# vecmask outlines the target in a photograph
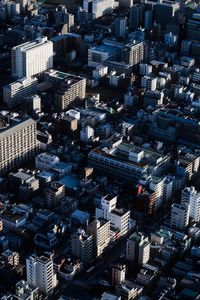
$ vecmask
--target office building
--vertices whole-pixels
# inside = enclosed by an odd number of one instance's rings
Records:
[[[9,171],[17,167],[20,167],[23,162],[32,159],[37,153],[39,149],[39,144],[37,140],[37,135],[36,122],[32,119],[28,117],[22,117],[24,118],[5,116],[0,116],[0,147],[1,151],[0,156],[0,172],[4,173]]]
[[[112,284],[113,286],[117,286],[117,285],[122,283],[125,279],[126,271],[126,265],[124,264],[119,263],[115,265],[112,268]]]
[[[144,42],[138,42],[140,43],[127,44],[122,51],[122,61],[123,61],[127,64],[129,64],[133,66],[137,65],[144,60]]]
[[[141,3],[131,6],[130,11],[130,28],[136,30],[139,28],[142,23],[143,19],[144,7],[143,3]]]
[[[30,77],[42,73],[47,70],[53,68],[53,43],[46,38],[48,37],[42,37],[33,41],[22,44],[12,48],[12,75],[17,78]]]
[[[77,104],[78,103],[84,99],[86,94],[86,79],[81,77],[69,74],[65,74],[65,76],[64,81],[62,81],[59,88],[55,94],[55,106],[56,110],[60,112],[65,110],[71,105]]]
[[[65,194],[65,186],[61,184],[58,182],[52,182],[49,187],[46,188],[44,192],[44,196],[46,204],[48,208],[55,208],[59,204],[60,200],[64,198]]]
[[[167,24],[174,23],[176,23],[178,19],[178,13],[180,9],[180,3],[166,0],[162,0],[162,1],[157,2],[154,8],[155,18],[156,22],[161,25],[162,29],[165,29]]]
[[[113,31],[113,33],[116,38],[120,38],[124,39],[126,37],[127,29],[127,19],[126,17],[124,18],[117,18],[113,21],[112,25]]]
[[[183,230],[188,226],[189,220],[189,209],[188,205],[184,204],[178,204],[174,203],[171,208],[171,226],[174,228]]]
[[[3,99],[6,104],[9,108],[12,108],[23,103],[23,100],[25,96],[30,96],[28,95],[36,94],[37,92],[38,81],[37,78],[33,77],[28,77],[30,78],[23,78],[18,80],[3,87]]]
[[[195,187],[191,186],[192,187],[186,187],[183,191],[182,189],[181,200],[181,204],[184,204],[189,205],[189,216],[192,220],[196,222],[200,222],[200,193],[195,190]]]
[[[86,264],[91,262],[94,257],[93,254],[93,236],[85,232],[84,230],[80,229],[72,236],[71,243],[71,254],[76,257],[79,258],[82,262]]]
[[[130,236],[127,241],[126,252],[126,260],[133,264],[134,263],[142,264],[146,264],[149,260],[150,254],[150,243],[147,237],[145,238],[143,234],[139,232],[136,232]]]
[[[26,262],[27,283],[34,286],[39,287],[39,291],[40,291],[46,295],[50,295],[52,294],[54,289],[57,285],[57,276],[55,272],[54,271],[53,265],[53,261],[51,257],[42,256],[38,257],[33,255],[26,259]]]
[[[143,76],[150,75],[152,72],[152,66],[147,64],[141,63],[139,65],[139,72],[141,76]]]
[[[94,253],[95,257],[99,257],[104,251],[106,249],[110,242],[110,221],[108,221],[104,219],[98,218],[100,219],[96,219],[90,223],[87,227],[87,231],[91,236],[92,234],[94,243],[93,245],[94,247]]]
[[[200,38],[200,13],[194,13],[192,16],[192,18],[188,20],[186,30],[186,34],[188,39],[191,40],[199,40]]]

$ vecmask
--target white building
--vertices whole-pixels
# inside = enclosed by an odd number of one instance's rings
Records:
[[[80,140],[83,142],[87,143],[89,140],[90,139],[93,137],[94,137],[94,129],[88,125],[87,126],[83,128],[80,132]]]
[[[31,285],[37,286],[41,292],[48,295],[52,293],[57,284],[57,276],[55,272],[54,271],[52,258],[51,258],[44,256],[37,257],[33,255],[26,259],[26,261],[27,283]]]
[[[98,65],[94,71],[93,69],[92,75],[94,79],[98,80],[106,75],[107,75],[108,71],[108,66]]]
[[[151,91],[155,91],[157,87],[157,78],[155,77],[147,76],[143,76],[141,82],[141,86],[144,88],[146,88]]]
[[[125,280],[126,270],[126,265],[124,264],[119,263],[115,265],[112,269],[112,282],[113,286],[116,286],[121,283]]]
[[[126,252],[126,258],[129,262],[133,263],[135,262],[139,264],[144,264],[148,262],[150,257],[150,243],[148,239],[149,238],[144,238],[143,234],[139,232],[136,232],[130,236],[127,241]]]
[[[38,154],[35,158],[35,165],[36,169],[43,171],[48,171],[51,167],[60,162],[60,161],[59,157],[50,153],[44,152],[45,153]]]
[[[192,186],[190,187],[186,187],[182,192],[181,199],[181,203],[189,205],[189,217],[193,219],[196,222],[200,222],[200,193],[199,193],[194,189],[196,188]]]
[[[22,103],[24,97],[29,95],[37,93],[38,79],[34,77],[34,78],[28,77],[30,78],[23,78],[14,82],[4,86],[3,89],[3,99],[9,108],[11,108]]]
[[[164,42],[166,46],[173,46],[177,45],[178,41],[178,36],[174,34],[171,32],[167,33],[164,35]]]
[[[12,75],[18,78],[29,77],[34,75],[39,74],[53,67],[53,42],[49,41],[46,37],[41,37],[33,41],[27,42],[23,44],[16,46],[12,49]]]
[[[101,208],[96,208],[96,218],[102,218],[106,220],[110,221],[110,225],[116,230],[118,231],[121,236],[125,235],[128,231],[129,230],[130,212],[129,210],[121,209],[117,209],[116,207],[117,201],[117,197],[112,197],[114,198],[107,196],[102,198],[101,201]]]
[[[189,221],[189,209],[188,205],[182,204],[178,204],[174,203],[171,208],[171,226],[177,229],[181,229],[182,230],[188,225]]]
[[[89,3],[93,2],[92,3],[92,7],[91,12],[93,16],[94,19],[103,16],[105,14],[112,13],[114,7],[115,1],[116,0],[108,0],[110,1],[104,0],[84,0],[83,3],[83,9],[88,12],[90,11],[89,7]]]

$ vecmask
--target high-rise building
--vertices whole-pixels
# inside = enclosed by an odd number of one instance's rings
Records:
[[[119,263],[114,266],[113,265],[112,272],[112,282],[113,286],[117,286],[117,285],[122,283],[125,279],[126,271],[126,265]]]
[[[0,150],[1,148],[0,155],[0,172],[4,173],[9,171],[14,168],[18,167],[25,161],[32,159],[37,153],[39,149],[39,144],[37,140],[37,135],[36,122],[32,119],[28,117],[24,117],[22,118],[16,117],[0,116]]]
[[[20,78],[33,76],[41,73],[53,67],[53,43],[46,38],[48,37],[41,37],[37,39],[17,46],[12,49],[12,75],[15,77]]]
[[[154,9],[155,17],[156,22],[161,25],[162,28],[165,29],[167,24],[174,22],[174,23],[178,21],[178,13],[180,9],[180,3],[171,1],[169,1],[162,0],[157,2]]]
[[[186,34],[188,39],[193,40],[199,40],[200,38],[200,14],[198,13],[194,13],[192,17],[187,23],[187,29]]]
[[[52,294],[53,291],[57,284],[57,276],[55,272],[54,271],[53,265],[53,261],[51,257],[42,256],[38,257],[37,257],[33,255],[26,259],[26,264],[27,280],[28,284],[36,286],[38,286],[40,291],[47,295]]]
[[[127,64],[134,66],[138,64],[144,60],[144,42],[138,42],[140,43],[127,44],[122,51],[122,61],[123,61]]]
[[[182,204],[178,204],[174,203],[171,208],[171,226],[174,228],[184,230],[187,225],[188,225],[189,221],[189,209],[188,205]]]
[[[182,191],[181,198],[181,203],[184,204],[189,205],[189,217],[193,219],[196,222],[200,222],[200,193],[195,190],[195,187],[191,186],[192,187],[187,187]]]
[[[141,82],[141,87],[147,88],[147,89],[151,91],[155,91],[157,87],[157,77],[147,76],[148,75],[144,76],[143,75]]]
[[[98,18],[104,15],[105,14],[110,13],[113,11],[114,5],[115,0],[106,1],[108,0],[84,0],[83,3],[83,8],[88,12],[92,13],[93,17],[94,18]]]
[[[92,261],[93,257],[93,236],[89,234],[88,234],[83,230],[79,229],[72,237],[71,242],[71,252],[73,256],[80,258],[80,260],[84,263],[89,263]]]
[[[126,17],[124,18],[118,18],[114,20],[112,24],[113,32],[114,36],[117,38],[123,38],[123,40],[126,36],[127,30],[127,19]]]
[[[34,77],[35,78],[28,77],[30,78],[23,78],[14,82],[4,86],[3,89],[3,99],[4,101],[7,105],[10,108],[14,107],[22,103],[25,96],[28,96],[36,93],[37,91],[38,80]]]
[[[131,6],[130,11],[130,27],[133,29],[138,29],[142,23],[143,17],[144,6],[141,2],[140,4],[138,4]]]
[[[104,219],[98,218],[100,219],[96,219],[89,224],[87,228],[87,232],[93,236],[94,242],[94,249],[95,257],[99,257],[104,251],[108,245],[110,241],[110,221],[108,221]]]
[[[136,232],[130,236],[127,241],[126,252],[126,258],[129,262],[133,263],[135,262],[139,264],[144,264],[148,262],[150,255],[150,243],[147,237],[145,238],[143,234],[139,232]]]

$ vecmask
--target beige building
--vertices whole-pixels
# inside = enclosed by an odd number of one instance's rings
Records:
[[[96,257],[100,256],[108,245],[110,241],[110,221],[108,221],[104,219],[98,218],[100,219],[96,219],[88,225],[87,230],[88,233],[92,235],[93,235],[94,243],[94,249],[95,255]]]
[[[116,286],[121,283],[125,280],[126,269],[126,265],[124,264],[119,263],[115,265],[112,269],[112,285],[115,286]]]
[[[47,206],[50,208],[56,207],[56,206],[61,199],[64,198],[65,194],[65,186],[61,184],[58,182],[52,182],[50,186],[49,187],[45,189],[45,194],[44,194]]]
[[[141,232],[136,232],[130,236],[127,241],[126,252],[126,258],[129,262],[133,263],[144,264],[148,262],[150,255],[150,243],[147,237],[146,239]]]
[[[32,119],[28,117],[21,118],[17,117],[10,117],[0,116],[0,172],[3,173],[10,171],[10,170],[20,166],[23,162],[32,159],[37,153],[39,149],[39,144],[37,140],[37,133],[36,122]]]

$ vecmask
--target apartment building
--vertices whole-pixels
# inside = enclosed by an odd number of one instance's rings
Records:
[[[30,77],[41,73],[53,67],[53,43],[46,38],[48,37],[40,37],[38,39],[18,45],[12,48],[12,76],[19,78]]]
[[[36,122],[32,119],[28,117],[24,117],[20,118],[21,117],[0,116],[0,172],[5,173],[17,167],[20,167],[23,162],[32,159],[37,153],[39,149],[39,144],[36,137],[37,135]]]
[[[98,257],[103,253],[105,249],[108,245],[110,241],[110,221],[108,221],[104,219],[98,218],[100,219],[96,219],[90,223],[87,227],[87,232],[93,236],[94,242],[94,249],[95,257]]]
[[[12,83],[8,84],[3,87],[3,99],[7,106],[10,108],[14,107],[23,103],[23,101],[24,97],[35,94],[37,93],[38,79],[35,77],[29,77],[27,78],[23,78],[16,81]]]
[[[150,255],[150,243],[147,237],[145,238],[142,233],[138,232],[136,232],[130,236],[127,241],[126,252],[126,258],[129,262],[133,263],[135,262],[142,265],[148,262]]]
[[[73,235],[72,234],[71,245],[71,254],[76,257],[80,258],[81,261],[86,264],[91,262],[93,258],[93,237],[92,235],[85,232],[84,230],[80,229]]]
[[[171,226],[174,228],[183,230],[188,225],[189,221],[189,209],[188,205],[182,204],[180,204],[174,203],[171,208]]]

